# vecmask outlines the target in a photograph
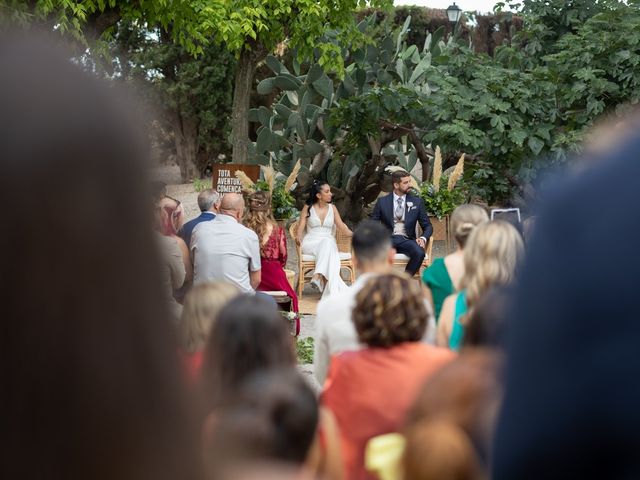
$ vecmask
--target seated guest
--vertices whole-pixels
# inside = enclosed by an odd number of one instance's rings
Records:
[[[409,414],[404,432],[405,444],[401,470],[407,480],[435,480],[446,479],[469,480],[483,480],[489,477],[489,468],[491,456],[491,445],[500,398],[499,362],[496,354],[486,350],[471,350],[464,353],[431,377],[424,386]]]
[[[400,170],[392,173],[391,177],[393,186],[393,192],[378,199],[372,212],[371,219],[381,222],[392,234],[392,243],[397,252],[410,257],[405,270],[412,277],[419,269],[425,257],[425,247],[433,231],[423,200],[419,197],[410,193],[411,187],[411,177],[408,172]],[[416,239],[416,227],[418,223],[424,232]]]
[[[434,259],[431,265],[423,272],[422,279],[425,285],[425,292],[433,307],[436,318],[438,318],[445,298],[460,289],[461,282],[464,275],[464,268],[463,253],[468,237],[477,225],[489,221],[489,217],[485,209],[477,205],[466,204],[457,207],[451,215],[450,228],[457,244],[456,251],[442,258]]]
[[[344,351],[360,349],[360,344],[352,319],[352,313],[356,295],[373,275],[391,273],[395,251],[391,245],[391,238],[386,228],[378,222],[370,220],[365,220],[358,225],[354,232],[352,243],[354,266],[359,276],[354,285],[328,299],[322,299],[317,307],[314,361],[314,374],[321,385],[325,381],[330,359],[334,355]],[[435,343],[435,322],[429,308],[429,319],[425,337],[425,341]]]
[[[160,263],[162,270],[162,275],[164,290],[163,299],[171,312],[172,320],[176,325],[182,314],[182,306],[176,299],[174,294],[183,286],[186,277],[186,273],[181,250],[176,239],[156,233],[156,239],[160,256]]]
[[[161,200],[166,196],[167,192],[167,186],[165,182],[159,181],[152,181],[150,184],[150,191],[152,200],[154,205],[158,205]]]
[[[199,284],[215,280],[228,282],[236,285],[242,292],[253,294],[261,282],[260,244],[256,233],[241,224],[245,206],[243,197],[235,193],[228,193],[222,199],[219,213],[213,221],[201,223],[194,229],[192,236],[191,249],[194,261],[194,284]]]
[[[239,294],[238,288],[232,284],[221,282],[212,282],[199,285],[191,289],[187,295],[185,301],[180,325],[182,346],[181,344],[180,355],[189,382],[193,384],[197,382],[203,358],[204,350],[208,337],[217,316],[226,303]]]
[[[0,295],[2,306],[0,409],[2,413],[0,479],[176,480],[197,478],[197,431],[191,428],[193,407],[184,398],[168,308],[162,301],[162,278],[146,179],[145,139],[136,135],[144,121],[130,116],[120,93],[70,60],[74,53],[54,50],[61,43],[56,35],[39,41],[36,29],[12,36],[5,31],[0,34],[0,194],[6,226],[0,236]],[[37,221],[25,212],[37,212]]]
[[[171,197],[165,195],[160,201],[158,205],[159,211],[159,222],[158,229],[161,234],[174,240],[179,247],[186,274],[184,282],[191,282],[193,275],[193,270],[188,245],[178,234],[178,232],[182,226],[184,219],[184,211],[181,202]]]
[[[215,218],[219,210],[221,197],[217,191],[212,189],[205,189],[198,196],[197,201],[201,214],[197,217],[185,223],[177,234],[184,240],[186,245],[190,247],[193,229],[200,223],[212,220]]]
[[[325,428],[316,397],[310,386],[295,368],[263,370],[254,374],[242,383],[237,394],[228,403],[212,412],[205,423],[203,439],[205,463],[211,478],[236,478],[238,468],[244,469],[251,465],[267,462],[278,462],[296,469],[302,474],[320,473],[315,462],[316,452],[320,446],[319,436],[322,429],[325,443],[338,444],[339,439],[335,430]],[[338,473],[324,478],[340,479],[340,463],[336,463],[334,470]],[[327,437],[330,431],[336,438]]]
[[[260,243],[261,266],[261,282],[257,288],[258,291],[285,291],[291,299],[291,310],[298,313],[298,298],[293,288],[287,279],[284,269],[287,261],[287,249],[286,234],[283,228],[279,226],[273,217],[270,193],[259,191],[251,195],[249,202],[249,208],[244,220],[244,225],[254,231],[257,235]],[[299,333],[299,320],[296,326],[296,334]]]
[[[464,251],[465,275],[461,284],[462,290],[458,293],[448,296],[442,307],[438,328],[438,345],[448,347],[456,351],[460,349],[463,342],[468,313],[471,314],[481,296],[490,288],[496,286],[507,285],[514,279],[517,268],[524,253],[523,240],[517,230],[507,222],[496,220],[479,225],[472,233]]]
[[[206,402],[210,410],[218,407],[237,394],[240,386],[250,375],[261,369],[280,367],[295,367],[296,357],[288,328],[282,316],[277,310],[275,306],[262,297],[246,295],[242,295],[228,302],[219,313],[211,331],[205,350],[201,378]]]
[[[403,423],[406,412],[424,381],[455,356],[452,352],[422,343],[429,315],[420,287],[413,279],[395,274],[385,274],[372,277],[356,295],[356,302],[353,312],[353,319],[360,342],[368,346],[362,350],[342,353],[333,357],[320,402],[334,413],[340,432],[346,479],[369,479],[374,478],[364,470],[364,452],[366,444],[371,438],[383,434],[398,431]]]

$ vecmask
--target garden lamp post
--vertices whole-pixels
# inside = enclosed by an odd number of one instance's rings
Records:
[[[455,29],[455,26],[458,22],[461,16],[462,11],[459,6],[457,6],[455,2],[453,4],[446,9],[446,11],[449,22],[453,24]]]

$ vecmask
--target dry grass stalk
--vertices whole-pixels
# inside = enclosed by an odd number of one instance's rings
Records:
[[[449,191],[453,190],[453,189],[458,181],[462,176],[464,172],[464,162],[465,154],[463,153],[457,163],[453,171],[449,177],[447,187]]]
[[[438,145],[435,152],[433,172],[432,181],[434,187],[434,191],[437,192],[439,191],[442,173],[442,160],[441,151]]]
[[[301,167],[301,163],[300,160],[298,160],[287,179],[285,185],[285,192],[289,192],[292,188],[297,178],[297,176]]]
[[[275,185],[275,171],[272,164],[272,160],[270,160],[269,166],[261,166],[262,171],[264,179],[268,186],[269,192],[272,193]]]
[[[235,177],[240,180],[243,190],[249,193],[253,193],[257,190],[255,188],[255,184],[246,174],[246,173],[240,170],[235,171]]]

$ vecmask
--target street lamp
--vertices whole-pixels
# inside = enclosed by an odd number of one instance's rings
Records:
[[[460,18],[462,13],[462,9],[455,4],[455,2],[450,6],[446,9],[447,16],[449,21],[450,22],[455,25],[457,24]]]

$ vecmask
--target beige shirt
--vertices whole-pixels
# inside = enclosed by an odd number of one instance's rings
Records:
[[[174,289],[180,288],[183,284],[185,279],[186,273],[181,250],[176,239],[174,238],[157,233],[156,237],[159,245],[163,272],[164,299],[171,310],[173,315],[179,319],[183,307],[177,302],[173,296]]]

